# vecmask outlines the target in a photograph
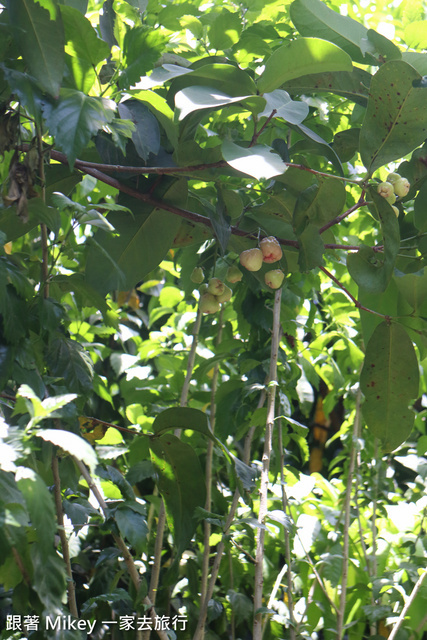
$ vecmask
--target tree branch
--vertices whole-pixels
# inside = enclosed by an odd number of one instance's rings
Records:
[[[319,233],[321,234],[331,227],[338,224],[352,213],[362,206],[366,205],[368,203],[364,199],[364,190],[358,202],[343,213],[330,221],[320,228]]]

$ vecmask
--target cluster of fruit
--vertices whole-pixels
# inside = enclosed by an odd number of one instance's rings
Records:
[[[262,239],[259,244],[259,248],[254,248],[243,251],[240,255],[240,263],[248,270],[254,272],[260,270],[264,262],[270,264],[276,262],[282,258],[282,250],[277,238],[270,236]],[[277,289],[281,287],[284,279],[284,272],[280,269],[275,269],[266,272],[264,277],[266,285],[273,289]]]
[[[402,178],[398,173],[390,173],[387,177],[386,181],[379,184],[377,188],[378,193],[387,200],[398,218],[399,215],[399,209],[394,204],[397,197],[403,197],[408,194],[410,187],[410,183],[406,178]]]
[[[214,277],[210,279],[208,284],[204,284],[200,288],[201,297],[199,302],[201,313],[210,314],[216,313],[220,309],[220,305],[230,300],[232,295],[232,289],[225,284],[218,278]],[[243,275],[239,268],[235,266],[230,266],[227,272],[226,278],[228,282],[233,283],[240,281]],[[203,269],[200,267],[196,267],[191,274],[191,278],[192,282],[199,284],[203,283],[204,277]]]

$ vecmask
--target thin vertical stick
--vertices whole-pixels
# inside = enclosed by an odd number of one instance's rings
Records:
[[[68,542],[64,526],[64,522],[61,492],[61,488],[58,459],[56,454],[54,453],[51,464],[54,482],[54,496],[56,511],[58,529],[58,533],[61,541],[62,554],[67,574],[67,595],[68,607],[72,616],[78,619],[78,612],[75,589],[75,584],[73,579]]]
[[[275,403],[277,383],[277,366],[280,332],[281,288],[275,292],[273,312],[273,326],[270,359],[269,382],[267,406],[267,414],[260,486],[260,500],[258,518],[259,527],[257,533],[255,563],[254,609],[253,640],[262,640],[262,613],[257,611],[262,608],[263,586],[263,568],[265,535],[264,522],[268,509],[267,501],[268,497],[269,471],[271,455],[273,429],[275,416]]]
[[[395,640],[397,634],[401,626],[410,607],[414,601],[427,575],[427,570],[424,571],[419,577],[412,591],[410,596],[408,597],[400,615],[389,636],[387,640]]]
[[[201,603],[206,596],[209,570],[209,565],[210,547],[209,543],[211,532],[210,522],[204,521],[204,534],[201,583]],[[207,447],[207,452],[205,469],[206,483],[206,496],[205,507],[206,511],[210,511],[211,507],[212,493],[212,484],[213,476],[212,472],[213,458],[213,441],[209,440]],[[217,362],[214,367],[212,379],[211,392],[210,417],[210,424],[213,434],[215,430],[216,408],[216,395],[218,383],[219,369],[219,363]],[[219,317],[219,328],[217,336],[216,345],[218,347],[222,341],[223,321],[223,308],[222,306]]]
[[[349,545],[350,539],[349,535],[351,502],[353,486],[352,488],[356,456],[356,449],[355,442],[360,430],[361,408],[360,410],[361,393],[359,388],[357,395],[356,402],[356,407],[351,444],[349,465],[345,497],[344,512],[343,562],[342,579],[339,610],[337,616],[337,640],[342,640],[344,629],[344,623],[345,611],[347,600],[347,589],[349,558]]]

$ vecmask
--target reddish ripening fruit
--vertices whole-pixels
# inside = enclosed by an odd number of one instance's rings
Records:
[[[226,280],[231,283],[234,283],[239,282],[242,280],[243,274],[239,268],[237,266],[233,265],[228,268],[226,276]]]
[[[393,185],[389,182],[383,182],[378,185],[377,190],[378,194],[387,199],[394,195],[394,190]]]
[[[263,254],[261,250],[257,248],[254,248],[243,251],[240,255],[240,262],[247,270],[252,271],[257,271],[261,268],[263,261]]]
[[[224,290],[222,294],[216,296],[216,298],[219,303],[223,303],[227,302],[231,299],[232,295],[232,290],[228,286],[224,285]]]
[[[213,295],[217,296],[222,294],[224,290],[225,285],[224,284],[219,278],[214,277],[210,279],[208,286],[208,292]]]
[[[216,296],[212,294],[207,292],[202,295],[199,302],[200,310],[205,314],[212,314],[218,312],[220,308],[220,304]]]
[[[263,255],[263,261],[266,263],[274,263],[282,258],[282,250],[280,245],[276,238],[272,236],[261,239],[259,246]]]
[[[395,182],[393,186],[395,194],[399,197],[403,197],[407,195],[409,191],[410,187],[410,185],[409,181],[405,178],[401,178]]]
[[[190,277],[190,279],[193,283],[198,284],[199,284],[203,283],[204,279],[204,273],[202,268],[198,267],[194,268]]]
[[[266,285],[273,289],[279,289],[282,285],[284,279],[284,275],[283,270],[278,269],[268,271],[265,275],[265,281]]]

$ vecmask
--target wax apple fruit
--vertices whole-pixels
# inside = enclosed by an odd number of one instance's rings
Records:
[[[218,278],[214,277],[210,279],[208,286],[208,292],[213,295],[216,296],[221,295],[224,291],[225,284]]]
[[[263,262],[263,254],[261,250],[257,248],[254,248],[243,251],[240,255],[240,263],[248,270],[254,272],[260,270]]]
[[[243,274],[237,266],[233,265],[228,268],[226,276],[226,280],[231,283],[234,283],[239,282],[242,280]]]
[[[190,279],[193,283],[197,284],[201,284],[204,280],[204,276],[203,269],[199,267],[195,267],[192,272]]]
[[[216,296],[216,298],[219,303],[223,303],[227,302],[231,299],[232,295],[232,290],[226,285],[224,285],[224,289],[223,293]]]
[[[283,271],[279,269],[271,270],[265,273],[265,281],[266,285],[273,289],[277,289],[281,287],[284,279],[284,275]]]
[[[395,182],[393,186],[395,194],[399,197],[403,197],[407,195],[409,191],[410,187],[410,185],[409,181],[405,178],[401,178]]]
[[[263,255],[263,261],[266,263],[272,263],[276,262],[282,258],[282,250],[280,245],[276,238],[272,236],[261,239],[259,246]]]
[[[220,304],[216,296],[208,292],[202,295],[199,302],[200,310],[205,314],[212,314],[218,312],[220,308]]]

